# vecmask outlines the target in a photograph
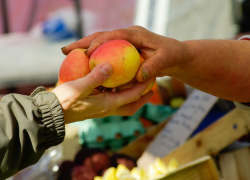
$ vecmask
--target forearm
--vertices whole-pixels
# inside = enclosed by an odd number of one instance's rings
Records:
[[[188,48],[187,53],[183,53],[183,59],[176,66],[171,74],[174,77],[196,88],[214,95],[224,99],[241,102],[250,102],[250,69],[249,71],[250,63],[250,42],[245,40],[237,41],[239,40],[195,40],[191,41],[186,41],[184,42]]]

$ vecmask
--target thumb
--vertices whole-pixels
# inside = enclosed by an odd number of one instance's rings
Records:
[[[155,58],[153,57],[149,57],[151,58],[146,59],[146,61],[141,64],[140,68],[137,73],[136,78],[139,82],[143,82],[153,76],[155,76],[160,69],[158,68],[157,64],[159,64],[159,62],[157,63],[153,62],[155,61]]]
[[[99,86],[105,82],[111,75],[113,70],[112,65],[109,63],[105,62],[105,63],[100,64],[95,67],[88,75],[83,78],[79,79],[81,82],[78,83],[81,85],[81,91],[84,91],[89,93],[95,88]]]
[[[137,73],[136,78],[139,82],[143,82],[148,79],[155,76],[164,74],[165,76],[164,69],[168,68],[167,67],[167,64],[165,59],[160,55],[154,55],[149,58],[145,60],[146,61],[141,64],[140,68]]]

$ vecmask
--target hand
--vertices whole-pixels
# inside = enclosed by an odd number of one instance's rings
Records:
[[[66,54],[78,47],[89,48],[86,54],[89,56],[98,46],[107,41],[114,39],[123,39],[132,43],[139,51],[146,61],[141,66],[136,76],[137,80],[141,82],[153,76],[163,76],[165,75],[173,77],[195,88],[226,100],[241,102],[250,102],[250,78],[249,80],[250,73],[247,69],[249,66],[249,53],[250,45],[249,40],[191,40],[182,42],[155,34],[141,27],[135,26],[125,29],[121,29],[108,32],[104,32],[96,33],[80,40],[64,48],[63,51]]]
[[[68,82],[56,87],[52,92],[57,96],[60,102],[64,115],[65,123],[70,123],[87,119],[94,118],[98,118],[113,115],[118,115],[123,116],[132,115],[146,103],[153,95],[152,90],[143,96],[141,96],[143,92],[149,84],[150,80],[143,83],[138,83],[131,88],[118,92],[98,92],[95,88],[99,86],[109,78],[112,73],[112,66],[108,63],[104,63],[95,67],[88,75],[83,78]]]
[[[86,37],[63,48],[62,47],[63,54],[68,54],[72,50],[76,48],[87,48],[89,49],[85,52],[87,56],[90,56],[93,51],[102,44],[110,40],[117,39],[123,39],[128,41],[133,44],[144,58],[146,60],[141,66],[136,77],[139,82],[142,82],[151,77],[156,76],[170,76],[174,73],[176,69],[178,64],[183,60],[182,57],[187,58],[187,51],[188,47],[183,43],[179,41],[173,39],[158,35],[149,31],[142,27],[138,26],[133,26],[126,29],[120,29],[108,32],[99,32]]]

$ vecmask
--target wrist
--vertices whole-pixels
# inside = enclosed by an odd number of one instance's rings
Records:
[[[186,60],[183,60],[183,62],[189,62],[193,60],[194,58],[195,60],[195,45],[196,47],[195,41],[191,40],[187,40],[189,41],[182,41],[183,46],[182,51],[182,58]]]
[[[47,149],[52,146],[58,145],[59,144],[64,140],[65,134],[65,124],[64,117],[62,112],[62,108],[60,107],[60,103],[58,99],[53,92],[46,92],[46,88],[42,87],[38,87],[32,92],[31,97],[35,99],[35,102],[40,112],[42,117],[41,122],[44,126],[44,131],[43,129],[44,134],[46,137],[46,141],[44,141],[44,148]]]
[[[190,62],[195,58],[194,55],[193,45],[191,41],[178,41],[178,43],[175,48],[176,50],[175,54],[174,52],[174,57],[172,57],[172,61],[175,63],[171,65],[169,69],[170,71],[170,76],[175,77],[181,76],[190,69],[187,67],[190,66]]]

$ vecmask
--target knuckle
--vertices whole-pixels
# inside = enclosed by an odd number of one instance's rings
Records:
[[[95,32],[93,35],[95,39],[91,42],[90,46],[94,46],[97,45],[97,47],[100,43],[100,39],[99,41],[101,35],[104,33],[100,31],[99,32]]]
[[[100,31],[96,32],[94,34],[95,37],[98,37],[103,33]]]
[[[110,31],[110,36],[112,37],[116,37],[120,35],[120,31],[122,30],[112,30],[114,31]]]
[[[134,94],[133,100],[131,99],[132,101],[137,101],[140,100],[141,97],[141,94],[134,89],[134,86],[132,90],[133,92],[131,94]],[[132,98],[132,97],[131,98]]]
[[[90,46],[94,47],[92,46],[96,47],[95,46],[99,47],[97,46],[101,43],[95,39],[95,40],[92,41],[90,45]]]
[[[148,76],[150,77],[154,75],[154,72],[157,72],[158,66],[158,64],[153,62],[154,61],[148,61],[147,64]],[[146,63],[145,64],[146,66]]]
[[[128,39],[128,37],[129,31],[126,29],[116,29],[118,30],[110,31],[110,35],[113,39],[114,38]]]
[[[147,30],[147,29],[143,27],[138,25],[135,25],[128,28],[129,31],[130,29],[131,35],[133,35],[131,34],[141,33],[149,30]]]
[[[141,94],[140,96],[139,94],[135,96],[135,101],[136,101],[140,100],[141,96]]]

